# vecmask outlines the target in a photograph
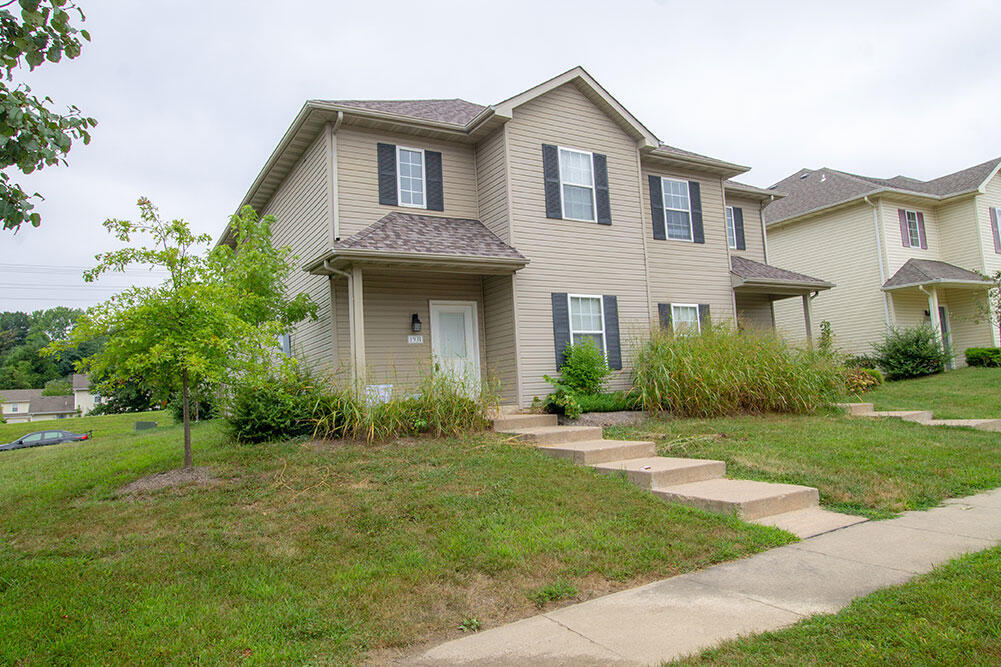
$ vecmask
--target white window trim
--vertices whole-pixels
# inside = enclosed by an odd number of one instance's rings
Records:
[[[915,210],[909,210],[905,209],[905,223],[908,233],[908,243],[909,247],[914,248],[921,249],[920,236],[920,222],[918,216],[918,212]],[[908,214],[914,214],[915,228],[917,236],[917,241],[916,243],[911,239],[909,222],[907,218]]]
[[[557,163],[559,174],[560,190],[561,212],[562,217],[567,220],[587,222],[597,222],[597,207],[595,175],[593,152],[580,150],[561,146],[557,146]],[[591,181],[592,209],[593,217],[588,219],[569,217],[566,213],[565,207],[566,197],[564,197],[561,152],[564,151],[587,155],[591,164]],[[587,187],[587,186],[571,183],[565,184],[575,187]]]
[[[604,303],[602,295],[586,294],[568,294],[567,298],[568,314],[568,325],[570,336],[570,344],[574,344],[574,334],[602,334],[603,352],[607,360],[607,337],[605,327]],[[601,314],[600,313],[601,331],[575,331],[573,326],[572,307],[572,298],[582,298],[597,299],[599,302]]]
[[[737,249],[735,223],[734,206],[725,206],[725,221],[728,247],[731,249]],[[731,241],[731,236],[733,240]]]
[[[695,303],[671,303],[671,318],[672,332],[678,333],[676,326],[678,320],[675,316],[675,308],[694,308],[696,312],[696,316],[695,320],[696,324],[696,333],[701,333],[701,323],[699,313],[699,304]]]
[[[396,170],[397,192],[397,204],[402,207],[427,209],[427,189],[426,166],[426,157],[424,149],[396,145]],[[401,150],[413,152],[419,152],[421,155],[421,166],[422,172],[421,176],[423,205],[402,203],[402,179],[400,169],[400,154]]]
[[[681,241],[694,243],[694,228],[691,209],[691,199],[690,186],[689,182],[681,179],[666,177],[661,176],[662,205],[665,211],[665,236],[667,240]],[[689,218],[689,238],[671,238],[667,223],[667,211],[686,212]],[[667,206],[667,194],[664,188],[664,182],[674,182],[684,184],[688,197],[688,209],[680,209]]]

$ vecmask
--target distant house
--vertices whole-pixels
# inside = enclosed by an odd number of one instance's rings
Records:
[[[75,373],[72,378],[73,395],[61,396],[42,396],[42,389],[0,390],[0,413],[8,423],[19,423],[60,419],[86,415],[100,402],[100,397],[90,391],[89,376]]]

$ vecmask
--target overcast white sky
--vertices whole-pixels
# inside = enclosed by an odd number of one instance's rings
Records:
[[[665,143],[754,167],[741,180],[764,187],[801,168],[828,166],[876,176],[908,175],[926,180],[1001,155],[1001,4],[995,0],[940,2],[710,2],[577,0],[569,3],[305,2],[143,1],[79,0],[94,40],[77,60],[47,66],[23,77],[39,95],[49,95],[60,105],[75,104],[100,122],[90,146],[74,145],[67,167],[52,168],[20,182],[44,194],[42,227],[0,233],[0,310],[27,310],[58,305],[85,306],[101,300],[143,274],[107,279],[102,287],[86,287],[78,275],[111,240],[100,225],[105,218],[134,216],[137,196],[150,196],[165,216],[187,218],[197,230],[218,234],[305,99],[398,99],[458,97],[483,104],[495,103],[580,63]]]

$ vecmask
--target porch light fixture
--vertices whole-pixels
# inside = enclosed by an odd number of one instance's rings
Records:
[[[417,313],[413,313],[411,320],[411,330],[416,333],[421,331],[422,324]]]

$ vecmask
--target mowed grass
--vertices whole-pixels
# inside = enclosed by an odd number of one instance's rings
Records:
[[[1001,418],[1001,368],[965,367],[936,375],[913,379],[885,383],[872,391],[850,400],[872,402],[876,410],[932,410],[937,418]]]
[[[676,664],[779,665],[994,665],[1001,663],[1001,548],[995,548],[956,560],[901,586],[880,591],[855,601],[838,614],[812,617],[784,630],[732,641]]]
[[[891,517],[902,511],[930,508],[947,498],[966,495],[1001,485],[1001,434],[962,428],[931,427],[894,419],[850,418],[834,413],[811,416],[755,416],[701,420],[648,420],[640,425],[606,428],[606,437],[657,440],[660,455],[725,460],[729,477],[799,484],[819,488],[821,504],[834,510],[877,519]]]
[[[88,442],[0,453],[0,664],[180,662],[352,663],[460,635],[459,626],[486,628],[537,612],[538,590],[558,591],[547,598],[565,603],[757,552],[792,540],[787,533],[670,505],[623,480],[549,458],[534,449],[487,434],[448,440],[409,440],[380,445],[296,442],[234,446],[216,421],[194,426],[194,464],[211,468],[216,481],[122,498],[115,490],[141,476],[178,467],[181,460],[181,428],[174,426],[133,434],[131,417],[73,422],[103,435]]]

